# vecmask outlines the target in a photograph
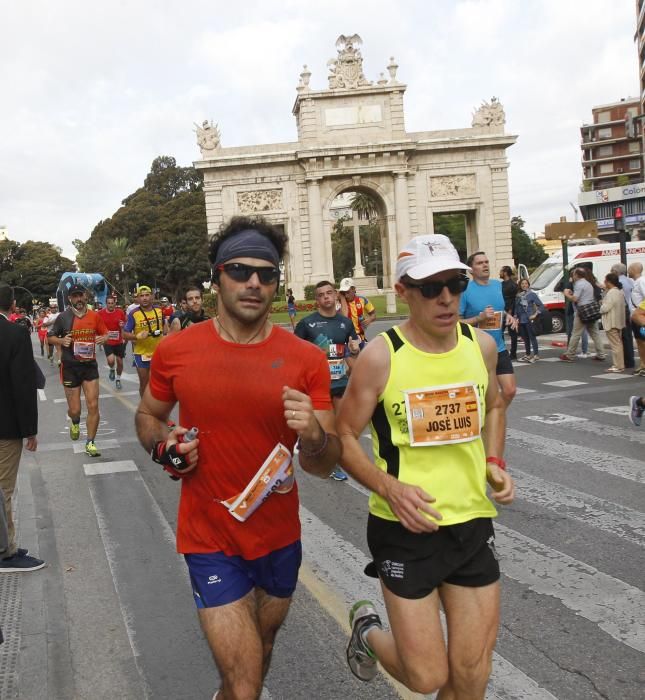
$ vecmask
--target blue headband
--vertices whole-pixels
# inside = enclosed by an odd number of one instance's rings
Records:
[[[215,267],[228,261],[235,258],[244,257],[255,258],[268,261],[272,263],[277,267],[279,263],[279,256],[277,250],[270,240],[270,239],[253,229],[247,229],[235,234],[224,240],[218,249],[214,265]]]

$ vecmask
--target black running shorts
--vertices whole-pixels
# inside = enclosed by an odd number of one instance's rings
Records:
[[[98,367],[96,361],[89,362],[85,364],[80,364],[66,365],[64,361],[61,367],[61,376],[64,387],[69,388],[73,388],[81,386],[83,382],[87,381],[98,380],[99,376]]]
[[[115,345],[108,345],[106,342],[103,346],[106,357],[108,357],[113,354],[118,357],[124,358],[126,354],[126,343],[123,343]]]
[[[373,560],[364,570],[367,575],[380,578],[385,587],[400,598],[419,599],[428,595],[443,583],[469,587],[483,587],[499,580],[500,574],[497,554],[495,549],[493,524],[491,518],[479,518],[460,524],[440,527],[437,532],[417,534],[407,530],[399,521],[389,521],[369,514],[367,533],[368,544]]]
[[[496,375],[514,374],[514,370],[510,356],[507,350],[505,350],[498,353],[498,356],[496,368]]]

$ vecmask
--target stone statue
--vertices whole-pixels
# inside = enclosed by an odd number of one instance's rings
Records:
[[[362,65],[363,59],[360,51],[357,47],[363,43],[358,33],[350,36],[340,35],[335,43],[338,51],[338,58],[330,59],[327,64],[330,70],[328,78],[330,89],[355,88],[372,84],[364,78]]]
[[[216,123],[214,126],[212,121],[204,120],[201,127],[195,123],[196,129],[194,130],[197,136],[197,143],[200,149],[202,157],[212,154],[216,149],[220,147],[220,132]]]
[[[502,105],[496,97],[492,97],[490,103],[484,100],[479,108],[474,112],[471,125],[474,127],[487,126],[499,126],[505,124],[505,113]]]

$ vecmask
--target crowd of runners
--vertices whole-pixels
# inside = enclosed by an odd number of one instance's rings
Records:
[[[156,302],[151,286],[138,285],[133,303],[124,310],[113,295],[101,309],[90,308],[87,290],[77,285],[68,290],[69,307],[39,310],[35,324],[42,356],[58,363],[68,406],[71,441],[81,437],[81,390],[85,398],[86,454],[100,457],[95,440],[100,418],[98,400],[102,346],[109,380],[120,391],[125,366],[135,367],[141,398],[134,422],[139,440],[152,459],[181,484],[176,547],[185,557],[199,618],[221,677],[217,700],[260,698],[276,634],[287,616],[302,557],[296,467],[321,478],[354,479],[371,491],[366,535],[370,554],[364,573],[380,580],[389,620],[387,631],[372,602],[359,600],[350,610],[351,637],[345,654],[352,673],[365,682],[375,677],[378,665],[411,690],[447,698],[484,698],[499,623],[500,577],[493,522],[499,506],[513,502],[515,486],[504,458],[506,411],[516,393],[513,359],[533,363],[539,359],[534,322],[544,310],[527,280],[517,284],[509,267],[493,279],[488,256],[479,250],[462,263],[451,241],[443,235],[416,236],[399,252],[393,287],[409,311],[403,321],[368,341],[365,331],[377,316],[372,302],[358,293],[353,279],[321,280],[315,286],[316,311],[300,319],[292,290],[287,290],[288,323],[282,328],[269,320],[287,244],[286,235],[259,218],[234,217],[213,239],[208,250],[217,310],[212,319],[204,311],[201,287],[190,287],[176,307],[165,297]],[[574,359],[583,330],[597,343],[597,318],[586,320],[581,312],[588,302],[587,276],[575,273],[568,296],[576,308],[569,346],[562,358]],[[629,308],[626,296],[619,297],[637,343],[641,374],[645,374],[645,282],[634,268]],[[597,311],[605,315],[624,286],[613,272]],[[629,401],[630,421],[640,426],[645,403],[635,395]],[[369,425],[374,453],[370,457],[359,440]],[[439,610],[444,609],[450,636],[445,640]],[[525,355],[517,357],[518,333],[525,343]],[[612,352],[618,354],[619,335],[611,334]],[[597,360],[604,359],[604,348],[596,344]],[[176,424],[170,417],[178,405]]]

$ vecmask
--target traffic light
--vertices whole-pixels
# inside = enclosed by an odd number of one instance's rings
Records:
[[[614,207],[614,229],[617,231],[625,231],[625,224],[623,211],[623,207]]]

